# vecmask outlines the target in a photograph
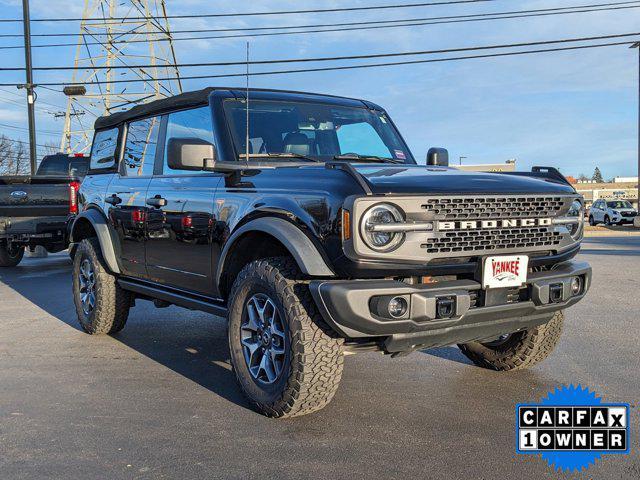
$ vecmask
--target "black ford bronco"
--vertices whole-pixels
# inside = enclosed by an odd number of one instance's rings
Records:
[[[114,334],[123,328],[135,299],[152,300],[158,308],[176,305],[227,317],[230,358],[241,388],[262,413],[275,417],[290,417],[317,411],[329,403],[339,386],[345,353],[375,350],[395,356],[430,347],[455,344],[477,365],[502,371],[525,368],[545,359],[557,344],[562,328],[563,310],[582,299],[590,286],[591,266],[574,260],[583,235],[584,201],[556,169],[537,167],[527,173],[473,173],[449,168],[446,149],[430,149],[426,165],[419,166],[385,110],[367,101],[323,95],[277,91],[210,88],[143,105],[96,120],[90,170],[79,191],[80,212],[71,231],[76,252],[73,273],[74,298],[80,325],[89,334]]]

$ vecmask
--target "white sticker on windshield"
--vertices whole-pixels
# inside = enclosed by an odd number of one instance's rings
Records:
[[[402,150],[394,150],[395,157],[398,159],[406,160],[406,156],[405,154]]]

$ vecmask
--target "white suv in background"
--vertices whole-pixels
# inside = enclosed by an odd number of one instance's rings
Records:
[[[637,212],[627,200],[597,200],[591,207],[589,215],[589,225],[596,225],[602,223],[609,225],[614,224],[633,223],[636,216],[638,215]]]

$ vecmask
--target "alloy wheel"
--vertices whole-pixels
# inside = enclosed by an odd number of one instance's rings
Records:
[[[96,298],[95,288],[96,284],[95,272],[90,260],[85,258],[81,263],[79,275],[79,292],[83,311],[86,315],[90,315],[95,308]]]
[[[286,352],[285,347],[286,332],[283,317],[276,305],[267,295],[261,293],[251,296],[245,306],[241,327],[241,342],[247,367],[253,379],[263,384],[272,384],[279,379],[284,369]]]

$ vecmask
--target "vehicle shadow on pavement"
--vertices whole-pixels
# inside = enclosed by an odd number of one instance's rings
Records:
[[[226,328],[224,320],[205,313],[188,311],[175,307],[157,310],[148,302],[138,300],[136,307],[131,310],[130,319],[124,330],[112,336],[113,339],[140,353],[231,402],[250,409],[250,405],[241,392],[238,386],[230,364]]]
[[[463,364],[472,365],[474,364],[465,356],[462,353],[456,346],[446,346],[444,347],[432,348],[428,349],[420,350],[421,353]]]
[[[123,331],[111,336],[92,337],[83,333],[78,339],[85,344],[88,354],[93,354],[97,349],[102,349],[115,358],[122,354],[110,346],[108,342],[117,341],[227,400],[241,406],[251,408],[238,386],[230,366],[225,324],[222,319],[200,312],[192,312],[175,307],[156,309],[150,302],[138,300],[131,310],[128,322]],[[76,330],[82,332],[77,320],[71,292],[71,263],[67,256],[57,255],[36,261],[29,259],[18,267],[0,271],[0,281],[48,314]]]

